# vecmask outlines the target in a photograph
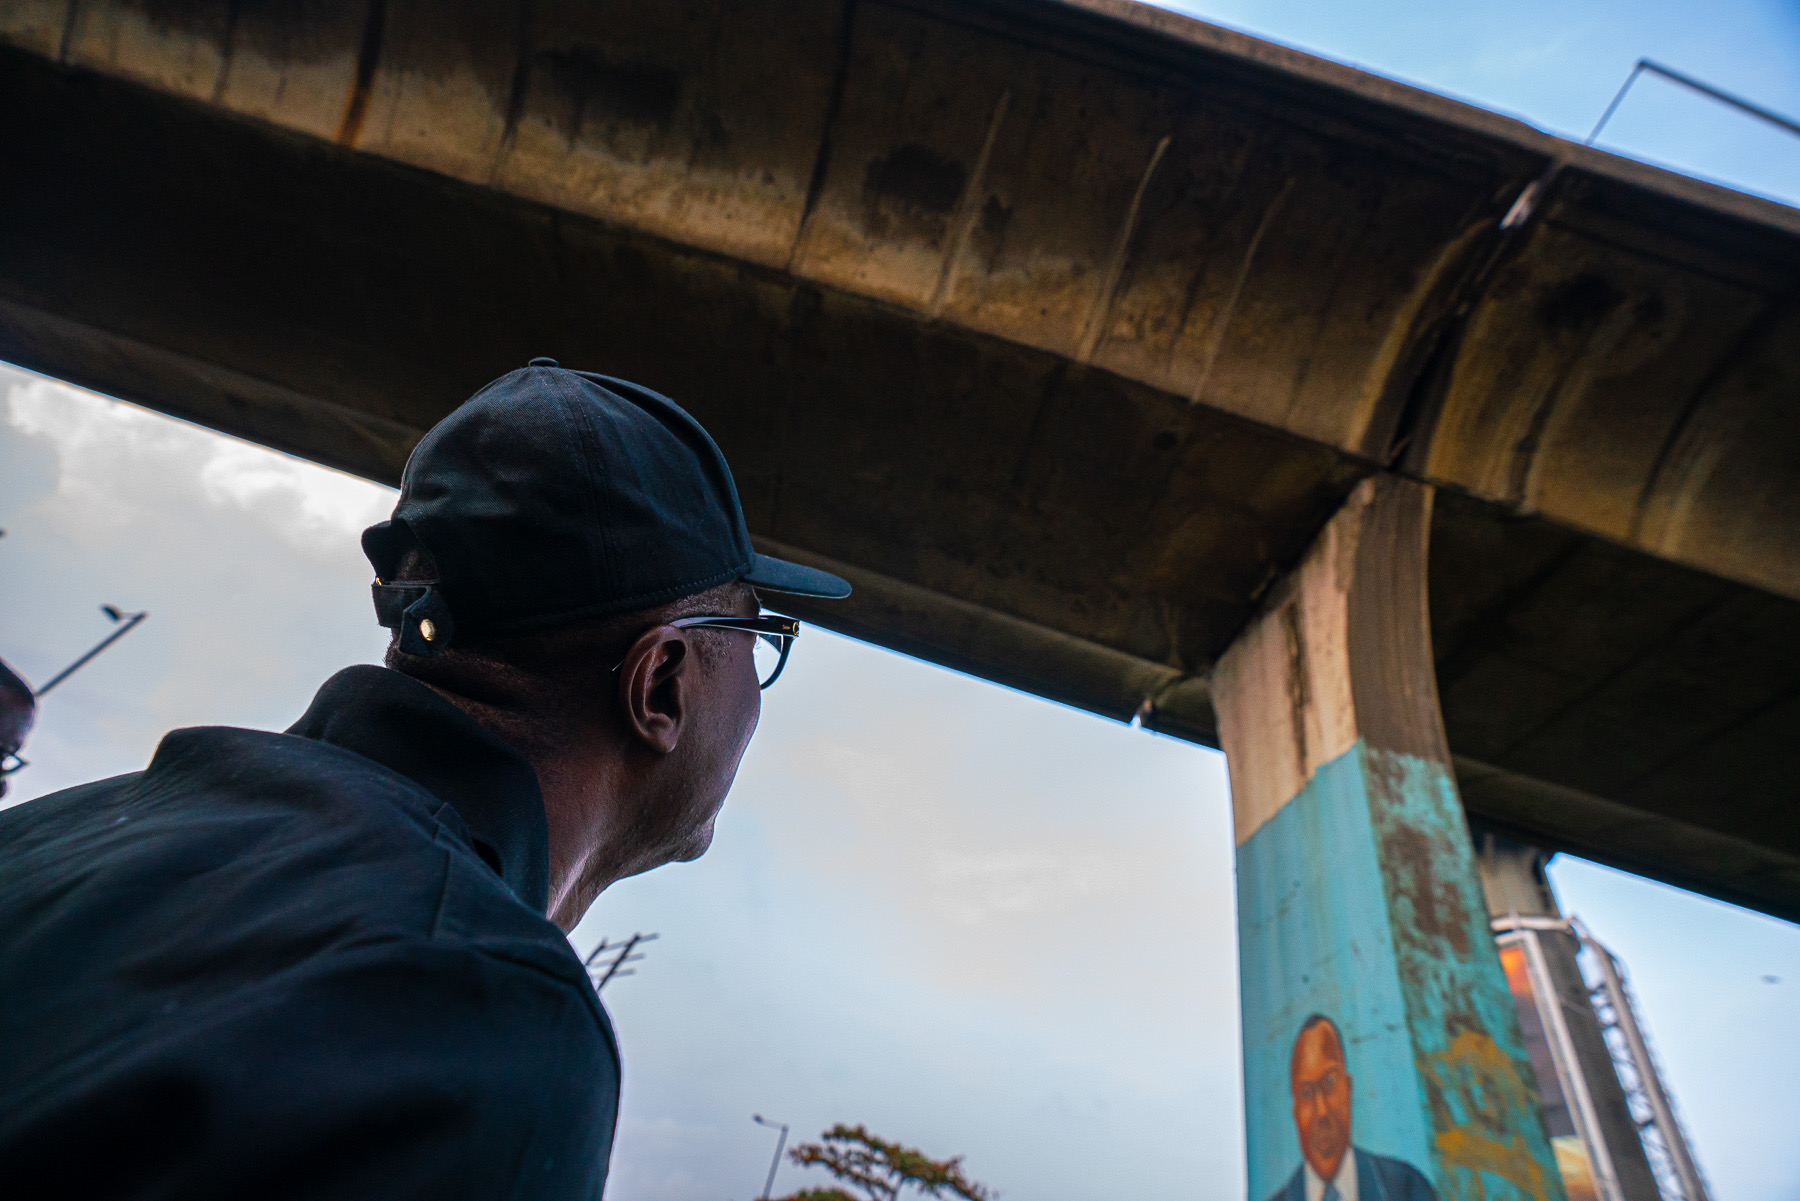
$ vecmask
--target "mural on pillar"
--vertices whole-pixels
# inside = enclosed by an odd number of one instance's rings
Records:
[[[1364,481],[1215,670],[1214,689],[1233,782],[1250,1200],[1266,1201],[1564,1201],[1564,1191],[1545,1135],[1515,1008],[1502,974],[1435,700],[1424,573],[1432,494],[1415,484],[1379,475]]]
[[[1293,1118],[1302,1160],[1285,1186],[1274,1194],[1269,1201],[1437,1201],[1437,1192],[1418,1169],[1403,1160],[1379,1154],[1354,1145],[1354,1081],[1348,1069],[1341,1032],[1332,1018],[1315,1012],[1304,1021],[1293,1044],[1290,1072]]]
[[[1540,1125],[1524,1052],[1518,1040],[1469,854],[1452,778],[1435,762],[1371,748],[1361,742],[1320,768],[1296,795],[1240,845],[1237,856],[1251,1201],[1562,1201],[1563,1193]]]

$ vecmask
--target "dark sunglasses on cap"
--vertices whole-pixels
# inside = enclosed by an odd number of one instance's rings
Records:
[[[680,629],[717,629],[743,631],[755,635],[754,658],[760,689],[766,689],[773,684],[784,668],[793,643],[799,634],[800,624],[796,619],[774,615],[747,617],[720,615],[698,615],[673,619],[663,624]],[[616,673],[625,663],[622,658],[611,670]]]

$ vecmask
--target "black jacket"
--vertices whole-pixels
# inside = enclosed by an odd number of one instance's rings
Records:
[[[424,685],[385,668],[353,667],[328,680],[301,721],[284,735],[222,727],[176,730],[164,738],[147,770],[68,790],[0,812],[0,1192],[27,1198],[599,1198],[617,1114],[619,1062],[612,1030],[578,958],[547,918],[547,827],[535,774],[526,760]]]

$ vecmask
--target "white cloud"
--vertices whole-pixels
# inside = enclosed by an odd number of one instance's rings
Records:
[[[73,535],[89,541],[126,529],[146,515],[146,504],[200,503],[250,518],[250,525],[309,555],[331,554],[392,509],[392,491],[363,480],[46,379],[36,378],[12,386],[5,405],[6,423],[17,432],[55,445],[60,472],[54,498],[45,502],[44,513]]]
[[[357,545],[357,530],[391,510],[393,491],[44,378],[0,370],[0,522],[10,533],[0,544],[0,601],[6,612],[0,652],[30,679],[43,680],[108,631],[99,603],[150,611],[150,619],[46,699],[25,772],[9,802],[96,776],[141,767],[163,732],[178,725],[224,722],[278,728],[294,720],[325,676],[345,663],[379,657],[384,638],[368,606],[369,569]]]
[[[990,925],[1003,918],[1043,918],[1065,914],[1106,894],[1117,895],[1126,890],[1128,866],[1117,862],[1100,863],[1077,850],[1028,845],[972,851],[939,849],[930,855],[931,879],[945,907],[958,923],[968,926]]]
[[[129,526],[138,510],[132,503],[131,481],[149,464],[166,480],[180,480],[210,453],[203,432],[47,379],[35,378],[11,386],[6,403],[7,424],[15,431],[54,446],[60,468],[54,495],[44,500],[41,509],[67,531],[91,540]]]
[[[299,549],[318,550],[356,538],[362,529],[386,517],[393,507],[392,492],[370,485],[367,481],[241,443],[220,439],[213,455],[200,472],[200,482],[209,500],[259,515],[265,527],[284,536]]]

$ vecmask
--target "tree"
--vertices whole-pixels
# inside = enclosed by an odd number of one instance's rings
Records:
[[[969,1201],[994,1201],[999,1195],[962,1175],[960,1156],[938,1161],[925,1156],[921,1151],[881,1139],[860,1125],[849,1127],[839,1124],[824,1132],[819,1143],[801,1143],[790,1150],[789,1155],[798,1165],[822,1167],[843,1183],[861,1191],[859,1195],[840,1188],[804,1189],[780,1201],[896,1201],[904,1187],[913,1186],[923,1195],[939,1199],[947,1195]]]

